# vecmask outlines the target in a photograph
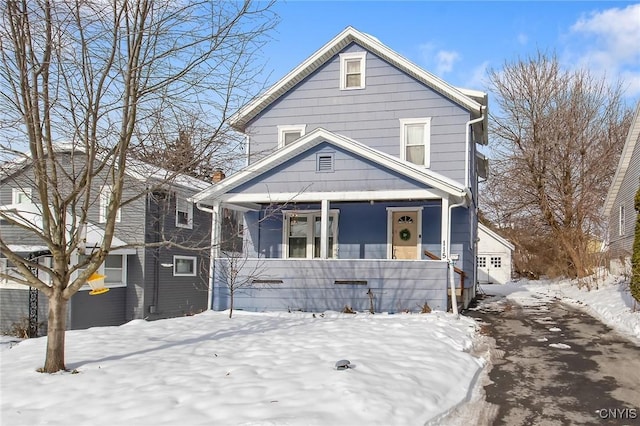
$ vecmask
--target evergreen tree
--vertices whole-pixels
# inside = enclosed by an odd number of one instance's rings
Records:
[[[630,287],[631,293],[635,300],[640,302],[640,213],[640,190],[640,186],[635,194],[634,206],[636,213],[636,219],[634,240],[632,258],[632,273]]]

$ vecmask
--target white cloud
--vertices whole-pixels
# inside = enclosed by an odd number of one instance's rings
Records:
[[[460,60],[460,56],[456,51],[451,51],[439,50],[436,55],[437,63],[436,70],[437,74],[441,76],[444,74],[452,71],[454,63]]]
[[[597,43],[602,50],[609,53],[612,58],[617,60],[637,62],[640,58],[640,4],[635,4],[623,9],[614,8],[599,12],[593,12],[587,17],[583,17],[576,22],[571,28],[573,32],[595,37]]]
[[[567,48],[576,51],[565,59],[568,63],[584,67],[597,74],[606,75],[609,79],[620,77],[624,78],[624,82],[628,88],[627,95],[632,96],[640,95],[640,31],[640,4],[635,4],[622,9],[614,8],[591,13],[582,17],[571,26],[571,34],[576,36],[576,43]]]
[[[479,65],[475,67],[471,70],[471,74],[465,82],[465,87],[467,88],[486,91],[488,86],[487,77],[487,71],[491,62],[485,61]]]
[[[439,49],[434,43],[424,43],[419,46],[420,55],[425,68],[440,76],[453,71],[454,65],[457,62],[461,60],[461,56],[457,51]]]
[[[529,39],[527,35],[523,33],[519,33],[517,37],[518,44],[525,45],[528,43],[528,39]]]

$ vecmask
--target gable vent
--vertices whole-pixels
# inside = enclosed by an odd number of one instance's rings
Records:
[[[322,153],[324,154],[318,154],[317,159],[317,172],[334,172],[334,157],[332,153],[330,154]]]

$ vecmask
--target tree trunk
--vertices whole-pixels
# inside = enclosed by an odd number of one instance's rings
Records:
[[[62,292],[54,288],[54,292],[48,300],[49,304],[47,335],[47,347],[45,363],[44,367],[42,371],[48,373],[54,373],[62,370],[66,370],[65,363],[65,340],[68,300],[62,297]]]
[[[230,293],[230,305],[229,318],[233,317],[232,316],[234,300],[234,290],[231,290]]]

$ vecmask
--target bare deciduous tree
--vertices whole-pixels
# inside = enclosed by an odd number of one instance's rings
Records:
[[[0,253],[16,267],[20,278],[0,276],[36,288],[49,298],[47,351],[43,371],[50,373],[65,369],[64,345],[68,302],[104,261],[111,247],[118,209],[135,198],[123,199],[123,183],[128,159],[142,146],[164,140],[177,140],[180,126],[175,124],[180,116],[194,119],[204,136],[194,155],[210,151],[213,145],[228,146],[227,122],[228,112],[244,103],[248,94],[255,92],[256,63],[255,56],[269,31],[277,21],[270,11],[271,3],[198,1],[192,2],[137,0],[98,0],[40,1],[14,0],[2,4],[0,33],[0,160],[10,160],[0,177],[6,180],[13,177],[11,165],[28,164],[32,169],[30,185],[41,208],[42,226],[38,229],[6,212],[0,214],[0,219],[35,235],[49,250],[53,259],[51,267],[24,259],[0,238]],[[78,264],[71,264],[72,254],[82,246],[82,225],[87,223],[89,209],[98,203],[100,195],[94,188],[98,178],[111,189],[104,219],[104,238],[100,247]],[[63,140],[71,145],[72,158],[59,156],[53,142]],[[46,273],[52,282],[44,282],[38,271]],[[175,133],[166,135],[168,127]]]
[[[562,69],[556,57],[539,52],[536,56],[505,64],[501,70],[492,70],[489,75],[491,88],[497,96],[490,126],[494,144],[492,174],[484,190],[483,209],[492,221],[502,227],[511,228],[509,234],[519,248],[527,250],[520,268],[538,273],[543,268],[573,277],[583,277],[590,272],[589,255],[590,246],[605,233],[601,210],[623,146],[631,112],[623,103],[621,85],[609,86],[603,78],[595,77],[585,70],[568,71]],[[540,266],[540,259],[551,262]]]

